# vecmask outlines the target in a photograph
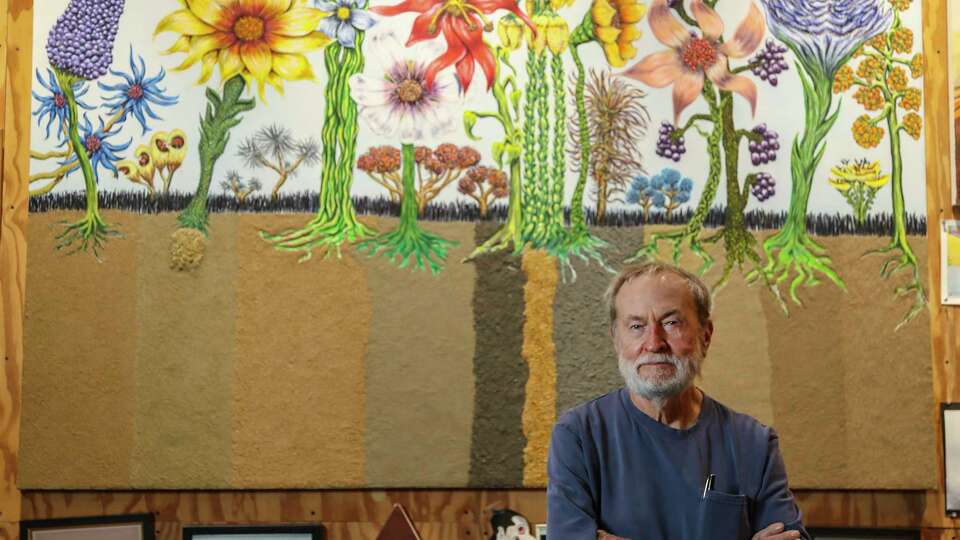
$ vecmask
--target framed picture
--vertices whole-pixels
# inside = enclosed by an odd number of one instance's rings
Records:
[[[920,540],[920,534],[919,530],[906,529],[874,529],[852,528],[810,528],[808,531],[814,540]]]
[[[546,540],[547,536],[547,524],[535,524],[535,536],[536,540]]]
[[[956,1],[947,2],[948,10],[947,16],[948,46],[948,71],[950,94],[949,109],[952,113],[953,122],[949,130],[951,150],[951,198],[953,206],[960,205],[960,153],[957,148],[960,143],[960,5]]]
[[[320,524],[309,524],[255,525],[236,525],[196,526],[184,527],[182,536],[183,540],[323,540],[325,536],[325,528]]]
[[[941,237],[941,304],[960,305],[960,221],[954,220],[942,220],[940,233]]]
[[[150,513],[108,516],[77,517],[37,520],[25,520],[20,523],[20,540],[154,540],[154,517]]]
[[[943,432],[943,445],[945,488],[946,495],[945,500],[945,513],[953,517],[960,516],[960,403],[945,403],[941,405]]]

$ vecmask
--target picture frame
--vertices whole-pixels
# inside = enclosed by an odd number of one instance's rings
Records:
[[[535,536],[536,540],[546,540],[547,536],[547,524],[535,524]]]
[[[195,525],[182,527],[182,540],[235,540],[239,535],[246,540],[325,540],[325,528],[321,523],[295,524],[236,525]]]
[[[807,528],[808,531],[814,540],[921,540],[920,531],[917,529],[879,529],[857,528]]]
[[[29,520],[20,521],[20,540],[155,540],[154,516],[148,513],[119,515],[76,517]]]
[[[943,438],[942,442],[943,446],[944,471],[945,511],[946,515],[953,517],[960,517],[960,403],[941,403],[941,417]]]
[[[953,206],[960,206],[960,161],[960,152],[957,147],[960,142],[960,5],[956,2],[947,2],[947,38],[949,95],[949,107],[954,121],[949,130],[950,142],[951,201]]]
[[[940,288],[941,304],[948,305],[960,305],[960,220],[941,220],[940,235],[941,252],[940,257],[941,281]]]

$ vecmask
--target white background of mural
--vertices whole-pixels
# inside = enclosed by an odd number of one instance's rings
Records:
[[[129,73],[129,47],[146,60],[148,77],[155,75],[162,66],[168,73],[161,86],[181,101],[169,108],[154,107],[162,120],[149,123],[151,130],[183,129],[188,135],[189,152],[171,187],[173,191],[194,192],[199,174],[197,150],[199,117],[206,106],[203,87],[194,85],[199,72],[196,66],[182,72],[172,71],[184,59],[184,54],[160,55],[174,40],[175,34],[152,35],[159,19],[181,6],[176,0],[128,0],[116,41],[112,69]],[[261,128],[277,122],[290,129],[295,138],[312,137],[319,141],[323,117],[323,88],[326,81],[322,49],[307,55],[317,76],[316,81],[285,82],[283,96],[268,86],[265,104],[259,103],[230,134],[230,142],[216,166],[211,192],[221,192],[220,183],[234,168],[246,177],[259,177],[267,194],[274,180],[272,171],[250,170],[236,153],[241,141]],[[747,129],[763,122],[779,134],[781,147],[776,161],[753,169],[746,143],[741,145],[741,176],[751,172],[769,172],[776,180],[776,194],[762,204],[751,196],[746,211],[758,208],[787,211],[790,197],[789,147],[803,123],[803,96],[792,52],[784,53],[790,69],[780,74],[776,88],[748,73],[758,86],[758,107],[754,119],[744,98],[734,96],[735,124]],[[866,159],[880,162],[883,172],[890,173],[890,155],[886,140],[868,151],[855,144],[849,127],[864,111],[849,91],[833,99],[843,103],[813,183],[809,212],[850,214],[850,207],[827,180],[831,167],[846,159]],[[688,208],[697,204],[708,171],[704,139],[691,130],[686,139],[687,152],[678,164],[655,155],[654,150],[659,122],[672,119],[671,87],[653,90],[635,81],[623,79],[648,93],[645,103],[652,119],[642,146],[642,162],[650,176],[667,167],[674,167],[695,181]],[[471,88],[454,114],[459,127],[438,140],[423,140],[418,143],[433,146],[445,142],[472,146],[483,155],[482,164],[493,166],[490,145],[502,137],[499,124],[480,121],[473,132],[484,140],[472,142],[459,125],[464,110],[496,110],[494,97],[484,92],[483,72],[478,68]],[[905,209],[909,215],[925,213],[923,142],[903,135]],[[48,64],[45,45],[49,30],[68,4],[67,0],[47,0],[36,10],[34,64],[44,76]],[[379,23],[368,32],[363,54],[368,58],[366,74],[372,76],[373,57],[392,53],[370,47],[374,37],[384,32],[394,32],[401,42],[405,42],[415,14],[404,14],[391,17],[377,17]],[[314,164],[287,181],[281,193],[319,190],[320,166]],[[725,23],[725,36],[730,37],[746,13],[748,2],[721,0],[717,8]],[[665,49],[651,34],[646,16],[638,25],[643,36],[633,44],[639,52],[627,67],[651,53]],[[149,141],[136,122],[128,121],[112,142],[134,141],[120,157],[129,159],[137,145]],[[357,149],[358,156],[374,145],[400,145],[379,136],[361,118]],[[375,196],[387,193],[364,173],[356,171],[352,193]],[[587,68],[610,69],[598,45],[593,44],[579,48]],[[100,191],[144,189],[100,170]],[[903,16],[904,26],[914,30],[914,42],[919,43],[921,23],[920,3],[915,1]],[[47,151],[56,148],[54,139],[47,140],[34,119],[32,124],[31,149]],[[559,12],[574,28],[591,3],[581,0]],[[55,192],[83,190],[83,176],[76,170],[57,187]],[[889,184],[881,189],[870,213],[890,213]],[[467,200],[453,184],[438,197],[437,201]],[[700,98],[683,112],[681,121],[708,108]],[[523,82],[525,48],[510,56]],[[576,183],[576,171],[571,168],[567,172],[565,196],[568,203]],[[95,105],[101,103],[101,93],[94,82],[83,101]],[[50,162],[31,161],[31,174],[51,170]],[[500,42],[495,31],[485,35],[491,45]],[[220,85],[218,69],[206,86]],[[724,205],[724,189],[719,190],[714,204]],[[564,55],[568,76],[574,72],[568,55]],[[89,113],[95,125],[97,113],[108,116],[103,108]],[[99,80],[114,85],[117,78],[109,74]],[[371,5],[390,5],[396,2],[373,1]],[[748,60],[732,61],[741,66]],[[44,91],[35,83],[35,91]],[[248,87],[248,96],[256,93]],[[768,29],[766,39],[773,39]]]

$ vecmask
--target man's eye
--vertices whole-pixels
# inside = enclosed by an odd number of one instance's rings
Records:
[[[629,328],[634,330],[638,330],[643,328],[641,324],[637,323],[634,323],[630,325]]]
[[[680,321],[672,320],[668,320],[663,323],[663,325],[668,327],[671,326],[677,325],[679,322]]]

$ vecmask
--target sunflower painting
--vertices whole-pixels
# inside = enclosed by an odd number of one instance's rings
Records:
[[[46,0],[34,3],[29,190],[28,270],[26,337],[22,486],[37,488],[533,487],[542,485],[550,425],[564,409],[619,385],[599,299],[612,272],[634,262],[664,259],[701,275],[713,290],[719,332],[706,379],[723,401],[780,427],[781,439],[800,455],[820,455],[830,468],[788,462],[798,487],[928,489],[930,475],[916,449],[927,434],[921,405],[892,404],[905,384],[930,389],[922,361],[929,348],[921,6],[916,0]],[[62,452],[41,451],[52,424],[28,384],[95,384],[93,373],[111,378],[111,403],[87,403],[96,392],[45,393],[63,411],[78,411],[77,425],[126,406],[137,418],[114,433],[86,427],[68,435],[82,466],[61,467]],[[891,411],[904,443],[870,442],[868,407]],[[956,129],[960,129],[960,26],[953,25],[950,46]],[[810,387],[785,384],[783,377],[846,393],[843,410],[826,410]],[[842,415],[857,445],[824,444]],[[119,471],[103,469],[120,447],[129,460]],[[755,374],[763,384],[744,386],[744,372]],[[862,454],[880,460],[868,472]]]

